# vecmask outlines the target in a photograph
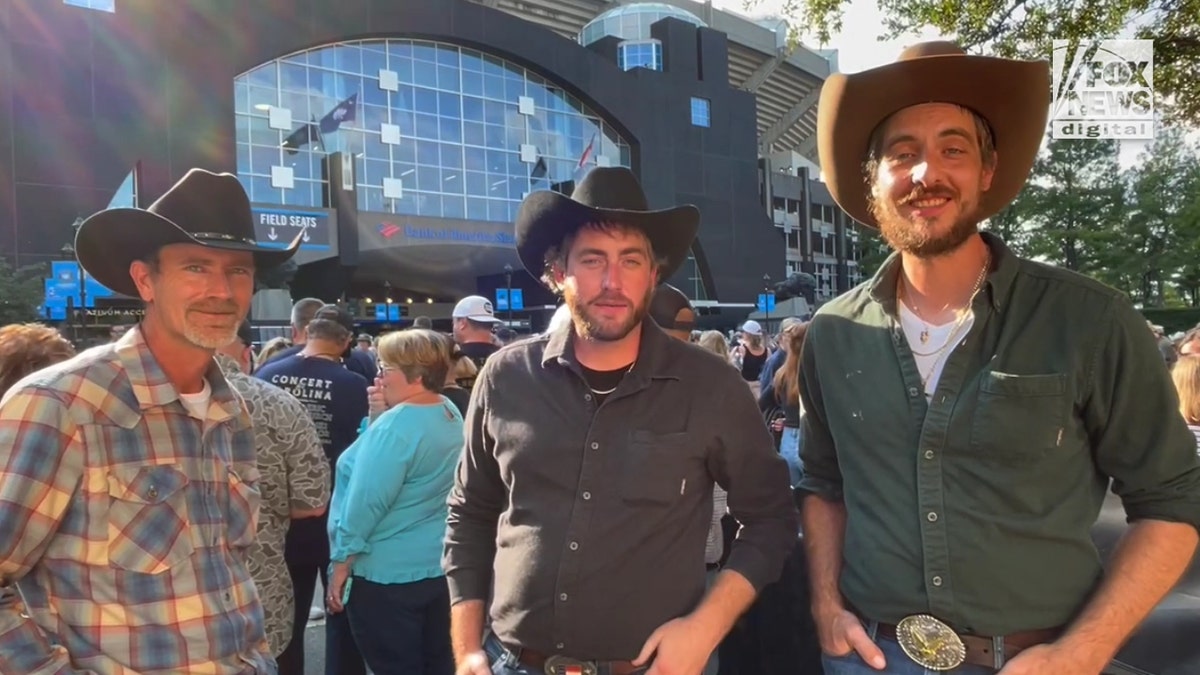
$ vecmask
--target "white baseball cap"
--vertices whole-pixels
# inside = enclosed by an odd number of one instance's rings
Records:
[[[483,296],[473,295],[462,298],[452,310],[452,318],[465,318],[473,321],[485,323],[497,323],[501,321],[494,316],[494,310],[492,302]]]
[[[744,333],[757,336],[762,334],[763,330],[760,324],[754,320],[747,320],[742,326],[741,330]]]

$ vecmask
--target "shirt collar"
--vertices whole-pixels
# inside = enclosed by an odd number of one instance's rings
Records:
[[[979,233],[991,252],[992,267],[984,282],[984,289],[994,310],[1002,311],[1010,296],[1019,266],[1019,260],[998,236],[986,231]],[[869,283],[869,295],[891,314],[896,314],[897,286],[902,267],[899,252],[893,252],[884,262]]]
[[[662,331],[653,320],[646,318],[641,322],[641,332],[637,360],[629,374],[639,387],[647,385],[651,379],[678,379],[678,376],[669,370],[665,353],[674,339]],[[543,354],[542,363],[543,367],[552,362],[578,369],[579,364],[575,356],[573,339],[574,333],[574,322],[568,321],[549,336]]]
[[[131,387],[141,410],[167,405],[180,399],[179,392],[168,379],[145,341],[139,325],[127,331],[116,343],[115,351],[129,379]],[[211,401],[221,412],[213,417],[215,422],[240,416],[242,409],[241,401],[228,384],[217,361],[212,359],[204,375],[211,388]]]

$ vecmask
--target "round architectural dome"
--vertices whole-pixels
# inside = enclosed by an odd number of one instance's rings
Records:
[[[579,44],[586,46],[607,36],[614,36],[624,40],[644,40],[651,37],[651,25],[663,18],[673,17],[701,27],[706,25],[699,17],[683,9],[664,3],[646,2],[618,6],[599,15],[584,26],[579,35]]]

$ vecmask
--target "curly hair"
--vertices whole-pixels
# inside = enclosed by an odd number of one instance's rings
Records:
[[[0,328],[0,398],[10,388],[27,375],[75,356],[75,347],[55,329],[41,324],[30,323],[28,324],[12,324]]]

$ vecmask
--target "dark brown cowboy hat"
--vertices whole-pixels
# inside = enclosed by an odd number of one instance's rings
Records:
[[[200,169],[192,169],[147,209],[115,208],[96,213],[82,223],[76,235],[75,248],[79,264],[101,284],[117,292],[136,298],[139,294],[129,272],[130,263],[141,260],[170,244],[187,243],[216,248],[251,252],[259,269],[277,266],[292,257],[299,248],[303,232],[284,249],[257,243],[249,199],[236,176],[226,173],[218,174]]]
[[[841,208],[859,222],[878,227],[869,209],[869,196],[863,171],[872,132],[893,113],[914,105],[937,102],[952,103],[970,109],[987,121],[993,134],[999,162],[989,190],[980,196],[979,211],[981,220],[1000,211],[1018,195],[1028,177],[1045,132],[1050,103],[1050,71],[1047,61],[1021,61],[969,55],[951,42],[937,41],[917,44],[904,50],[896,62],[855,74],[833,74],[824,83],[818,104],[818,145],[821,167],[828,189]]]
[[[623,167],[606,167],[592,169],[568,197],[559,193],[545,190],[532,193],[521,204],[515,223],[516,249],[523,265],[533,277],[541,278],[545,270],[545,253],[586,224],[604,222],[636,227],[645,233],[656,255],[666,261],[660,268],[660,279],[668,279],[685,261],[698,229],[700,215],[697,207],[686,205],[655,211],[649,210],[644,192],[632,171]]]

